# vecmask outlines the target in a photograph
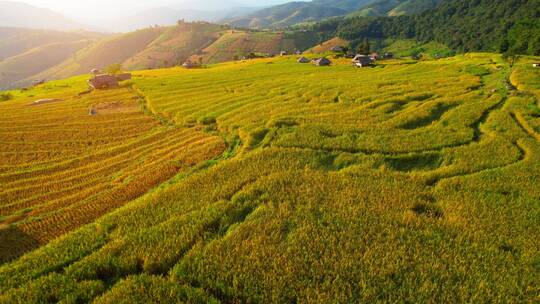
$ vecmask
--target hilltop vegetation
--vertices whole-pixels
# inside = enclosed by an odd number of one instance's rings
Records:
[[[295,1],[262,9],[244,16],[223,20],[228,24],[239,27],[264,28],[283,28],[304,23],[316,22],[333,17],[352,16],[390,16],[411,15],[420,13],[438,6],[444,0],[334,0],[316,0],[312,1],[302,2]]]
[[[486,0],[472,1],[465,1],[444,1],[436,8],[417,15],[393,17],[360,17],[333,19],[309,26],[308,29],[327,35],[336,35],[355,44],[364,39],[378,40],[391,38],[396,39],[414,39],[422,43],[433,41],[444,44],[456,51],[462,52],[475,51],[509,52],[519,54],[540,55],[540,0]]]
[[[315,43],[317,37],[309,33],[275,32],[241,31],[235,30],[231,30],[222,33],[219,39],[204,49],[198,54],[191,57],[190,60],[194,62],[211,63],[217,63],[236,60],[255,54],[257,56],[277,55],[284,51],[290,54],[296,50],[304,50]]]
[[[348,16],[391,16],[412,15],[424,12],[424,11],[436,8],[444,0],[380,0],[368,5],[357,11]]]
[[[0,174],[21,191],[3,190],[1,195],[24,203],[54,184],[56,173],[71,181],[75,188],[113,184],[118,187],[158,169],[141,172],[145,154],[167,149],[170,156],[189,155],[198,163],[213,159],[194,168],[181,167],[180,174],[162,186],[91,223],[0,267],[0,302],[160,302],[291,303],[300,302],[342,303],[361,302],[534,302],[540,293],[540,249],[538,245],[540,210],[540,161],[539,70],[531,67],[532,58],[521,59],[512,69],[499,54],[469,54],[441,60],[386,60],[373,68],[353,69],[348,59],[334,60],[334,66],[324,67],[296,63],[295,57],[217,64],[204,69],[189,70],[178,68],[137,72],[131,86],[69,99],[83,84],[84,78],[75,78],[15,95],[12,101],[0,103],[3,128],[16,126],[17,133],[1,132],[4,138],[0,153],[12,156]],[[85,222],[69,213],[60,222],[53,219],[71,208],[37,199],[31,212],[45,215],[43,220],[29,216],[17,223],[10,215],[3,221],[15,223],[1,231],[14,239],[23,238],[27,223],[40,227],[73,222],[72,228]],[[129,100],[139,94],[146,113],[138,111],[128,115],[87,117],[83,112],[89,105],[116,100]],[[78,169],[59,170],[54,160],[66,156],[80,159],[76,150],[87,144],[87,136],[93,134],[103,143],[91,147],[110,156],[105,163],[77,161]],[[176,132],[202,138],[216,147],[212,152],[189,150],[201,145],[182,145],[182,136],[164,137],[161,132]],[[31,95],[67,98],[66,102],[27,107]],[[156,135],[160,144],[139,145],[136,138]],[[81,126],[69,138],[58,138],[65,126]],[[97,191],[91,191],[89,201],[72,207],[91,207]],[[60,200],[70,198],[68,189],[52,193]],[[117,144],[127,153],[113,156]],[[125,161],[127,169],[113,169]],[[115,130],[115,141],[106,130]],[[128,142],[117,139],[131,136]],[[96,173],[105,169],[110,175]]]
[[[131,70],[140,69],[148,69],[152,68],[169,67],[182,64],[191,56],[202,52],[202,49],[210,45],[218,39],[224,29],[224,27],[218,25],[206,23],[188,23],[180,22],[178,26],[166,28],[162,34],[148,45],[144,50],[124,61],[124,66]]]

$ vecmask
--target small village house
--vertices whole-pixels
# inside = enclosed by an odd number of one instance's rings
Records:
[[[387,53],[384,53],[383,58],[386,59],[393,59],[394,57],[393,53],[389,52],[385,52]]]
[[[309,59],[305,57],[302,57],[298,59],[297,62],[300,63],[309,63],[310,61]]]
[[[88,81],[88,83],[92,89],[105,89],[114,88],[119,86],[118,80],[115,76],[104,74],[102,75],[97,75]]]
[[[324,57],[320,58],[313,60],[313,63],[318,66],[327,66],[331,65],[332,62],[328,59]]]
[[[331,51],[334,52],[343,52],[344,50],[345,49],[341,46],[336,46],[332,48]]]
[[[196,65],[190,61],[187,61],[183,63],[182,66],[183,67],[187,69],[191,69],[196,67]]]
[[[364,67],[371,66],[373,62],[373,61],[369,56],[365,55],[361,55],[359,54],[354,57],[352,61],[354,66],[359,67]]]

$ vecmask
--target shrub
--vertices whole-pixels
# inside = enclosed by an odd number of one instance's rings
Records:
[[[7,101],[12,99],[13,97],[14,96],[10,93],[0,93],[0,101]]]

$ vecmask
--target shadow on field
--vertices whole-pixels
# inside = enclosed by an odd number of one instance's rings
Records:
[[[39,242],[14,226],[0,227],[0,264],[4,264],[21,256],[27,252],[38,247],[39,246]]]

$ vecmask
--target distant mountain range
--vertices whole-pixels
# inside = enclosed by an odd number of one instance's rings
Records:
[[[158,25],[162,26],[173,25],[179,20],[184,20],[188,22],[195,21],[199,21],[218,22],[225,19],[236,18],[240,16],[254,12],[257,8],[238,7],[225,9],[217,11],[208,11],[192,9],[173,9],[169,7],[157,7],[144,10],[129,16],[119,18],[103,19],[97,23],[108,26],[102,30],[108,31],[123,32],[131,31],[151,26]]]
[[[331,17],[342,16],[359,9],[373,2],[375,0],[315,0],[310,2],[291,2],[266,8],[238,18],[234,18],[223,21],[233,26],[240,27],[255,27],[259,28],[276,27],[284,27],[300,23],[316,21]]]
[[[39,29],[47,29],[69,31],[81,29],[89,29],[90,27],[77,22],[51,10],[37,7],[23,3],[10,1],[0,1],[0,26],[11,27],[17,27]]]
[[[393,16],[418,13],[436,7],[442,0],[315,0],[307,2],[299,1],[264,7],[244,7],[245,2],[228,3],[228,5],[220,4],[215,0],[208,0],[212,2],[202,6],[199,2],[183,3],[182,8],[176,7],[157,7],[145,9],[130,15],[89,19],[84,22],[78,22],[51,10],[13,1],[0,1],[0,26],[71,31],[80,29],[107,32],[126,32],[156,25],[164,26],[175,24],[178,20],[193,21],[207,21],[217,23],[226,23],[236,27],[253,28],[282,28],[297,24],[318,21],[331,17],[346,16]],[[265,1],[258,4],[266,4],[275,3],[274,1]]]
[[[428,9],[432,9],[444,0],[314,0],[310,2],[291,2],[262,9],[247,15],[236,18],[233,18],[223,21],[237,27],[276,28],[281,28],[301,23],[319,21],[325,18],[343,16],[347,15],[354,16],[395,16],[399,15],[420,13]]]
[[[0,27],[8,27],[70,31],[83,29],[88,30],[107,32],[126,32],[156,25],[165,26],[174,24],[181,19],[188,21],[196,21],[200,20],[204,21],[215,22],[225,19],[235,18],[255,11],[261,8],[235,7],[230,7],[217,10],[181,9],[176,9],[168,7],[157,7],[143,10],[133,14],[125,16],[117,16],[113,18],[102,18],[90,19],[85,22],[77,22],[61,14],[48,9],[34,6],[19,2],[9,1],[0,1]],[[194,3],[188,7],[200,7]]]

